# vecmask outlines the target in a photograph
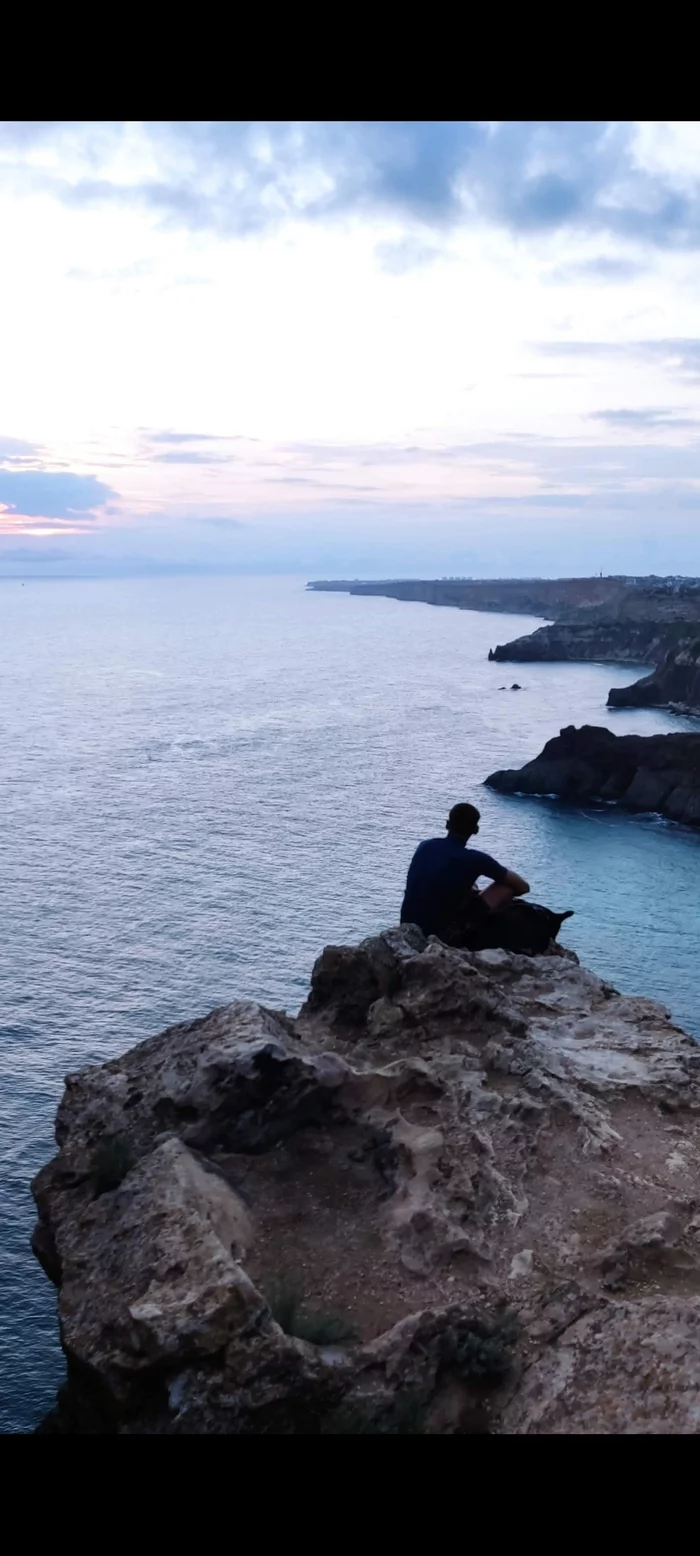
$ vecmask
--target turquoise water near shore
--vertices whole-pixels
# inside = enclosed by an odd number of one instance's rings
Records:
[[[539,625],[536,621],[304,590],[303,579],[197,579],[0,583],[3,826],[0,837],[4,908],[0,955],[0,1058],[4,1113],[0,1191],[0,1431],[30,1432],[51,1402],[62,1371],[52,1291],[27,1248],[34,1217],[28,1180],[51,1152],[54,1114],[66,1072],[111,1056],[163,1027],[241,995],[295,1011],[303,1000],[313,959],[326,942],[353,942],[397,920],[408,859],[417,841],[442,830],[446,810],[457,799],[473,799],[482,809],[481,845],[529,878],[535,899],[576,911],[563,936],[587,964],[621,988],[660,999],[686,1028],[700,1038],[700,978],[693,929],[700,907],[700,836],[652,817],[627,816],[608,807],[569,808],[555,801],[506,798],[479,787],[490,770],[524,762],[565,724],[589,722],[640,734],[700,726],[655,710],[607,710],[607,690],[637,678],[634,666],[489,664],[488,648]],[[498,690],[517,679],[522,691]]]

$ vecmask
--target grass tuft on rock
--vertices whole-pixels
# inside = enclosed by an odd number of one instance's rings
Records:
[[[300,1287],[290,1280],[282,1278],[269,1295],[268,1304],[273,1318],[287,1334],[318,1346],[351,1344],[359,1339],[357,1332],[342,1318],[330,1312],[304,1310],[304,1295]]]
[[[520,1334],[520,1326],[516,1315],[509,1309],[495,1318],[487,1320],[475,1318],[468,1326],[455,1331],[449,1331],[443,1336],[442,1353],[442,1362],[448,1364],[464,1382],[479,1381],[495,1384],[507,1374],[512,1364],[514,1347]]]

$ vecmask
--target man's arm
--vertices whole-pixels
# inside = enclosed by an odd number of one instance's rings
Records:
[[[522,877],[515,872],[507,869],[498,884],[506,885],[512,891],[515,896],[520,896],[529,893],[530,889],[529,883]]]
[[[471,853],[472,860],[476,855],[480,865],[480,874],[493,881],[496,885],[505,886],[516,896],[524,895],[530,891],[529,883],[514,871],[508,870],[490,856],[474,849]]]

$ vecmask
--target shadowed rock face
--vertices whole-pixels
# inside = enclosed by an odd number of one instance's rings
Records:
[[[697,635],[700,618],[700,587],[689,581],[685,586],[676,588],[661,584],[653,588],[627,587],[616,597],[600,603],[592,603],[559,613],[555,621],[527,635],[492,650],[488,658],[498,661],[573,661],[657,663],[690,635]]]
[[[491,661],[520,663],[551,661],[571,662],[652,663],[660,657],[666,648],[668,636],[655,622],[630,624],[626,622],[592,620],[575,623],[559,622],[544,626],[529,634],[497,647],[488,653]]]
[[[565,953],[535,957],[455,950],[404,926],[352,948],[329,947],[315,964],[308,1001],[295,1020],[244,1001],[163,1033],[117,1059],[68,1078],[57,1121],[58,1153],[32,1185],[39,1214],[34,1250],[59,1290],[59,1316],[68,1377],[46,1431],[130,1434],[696,1432],[700,1399],[700,1217],[696,1198],[700,1164],[700,1051],[656,1003],[622,996]],[[301,1291],[305,1328],[285,1333],[276,1294],[285,1280]],[[324,1312],[347,1325],[342,1344],[319,1319]]]
[[[500,770],[486,778],[487,785],[503,793],[558,796],[565,799],[614,801],[629,809],[645,812],[653,811],[689,825],[700,825],[700,734],[675,734],[652,736],[616,736],[605,728],[569,726],[546,744],[539,756],[519,770]]]
[[[607,699],[610,706],[620,707],[663,706],[680,713],[691,714],[700,714],[700,638],[696,636],[683,641],[680,646],[671,648],[663,657],[657,669],[631,686],[619,689],[612,688]]]

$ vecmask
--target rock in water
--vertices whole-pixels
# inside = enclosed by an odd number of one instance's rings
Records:
[[[555,796],[577,801],[597,800],[616,803],[631,810],[657,813],[689,825],[700,825],[700,734],[690,733],[647,736],[617,736],[605,728],[568,726],[546,744],[539,756],[518,770],[501,770],[486,778],[487,785],[504,793]]]
[[[261,1434],[635,1432],[696,1433],[700,1409],[700,1051],[657,1004],[621,995],[566,955],[534,957],[450,949],[410,927],[391,930],[354,948],[329,947],[315,965],[308,1000],[296,1019],[241,1001],[150,1039],[114,1061],[69,1076],[57,1119],[58,1153],[32,1185],[40,1217],[34,1250],[56,1285],[68,1377],[44,1431],[132,1434]]]

